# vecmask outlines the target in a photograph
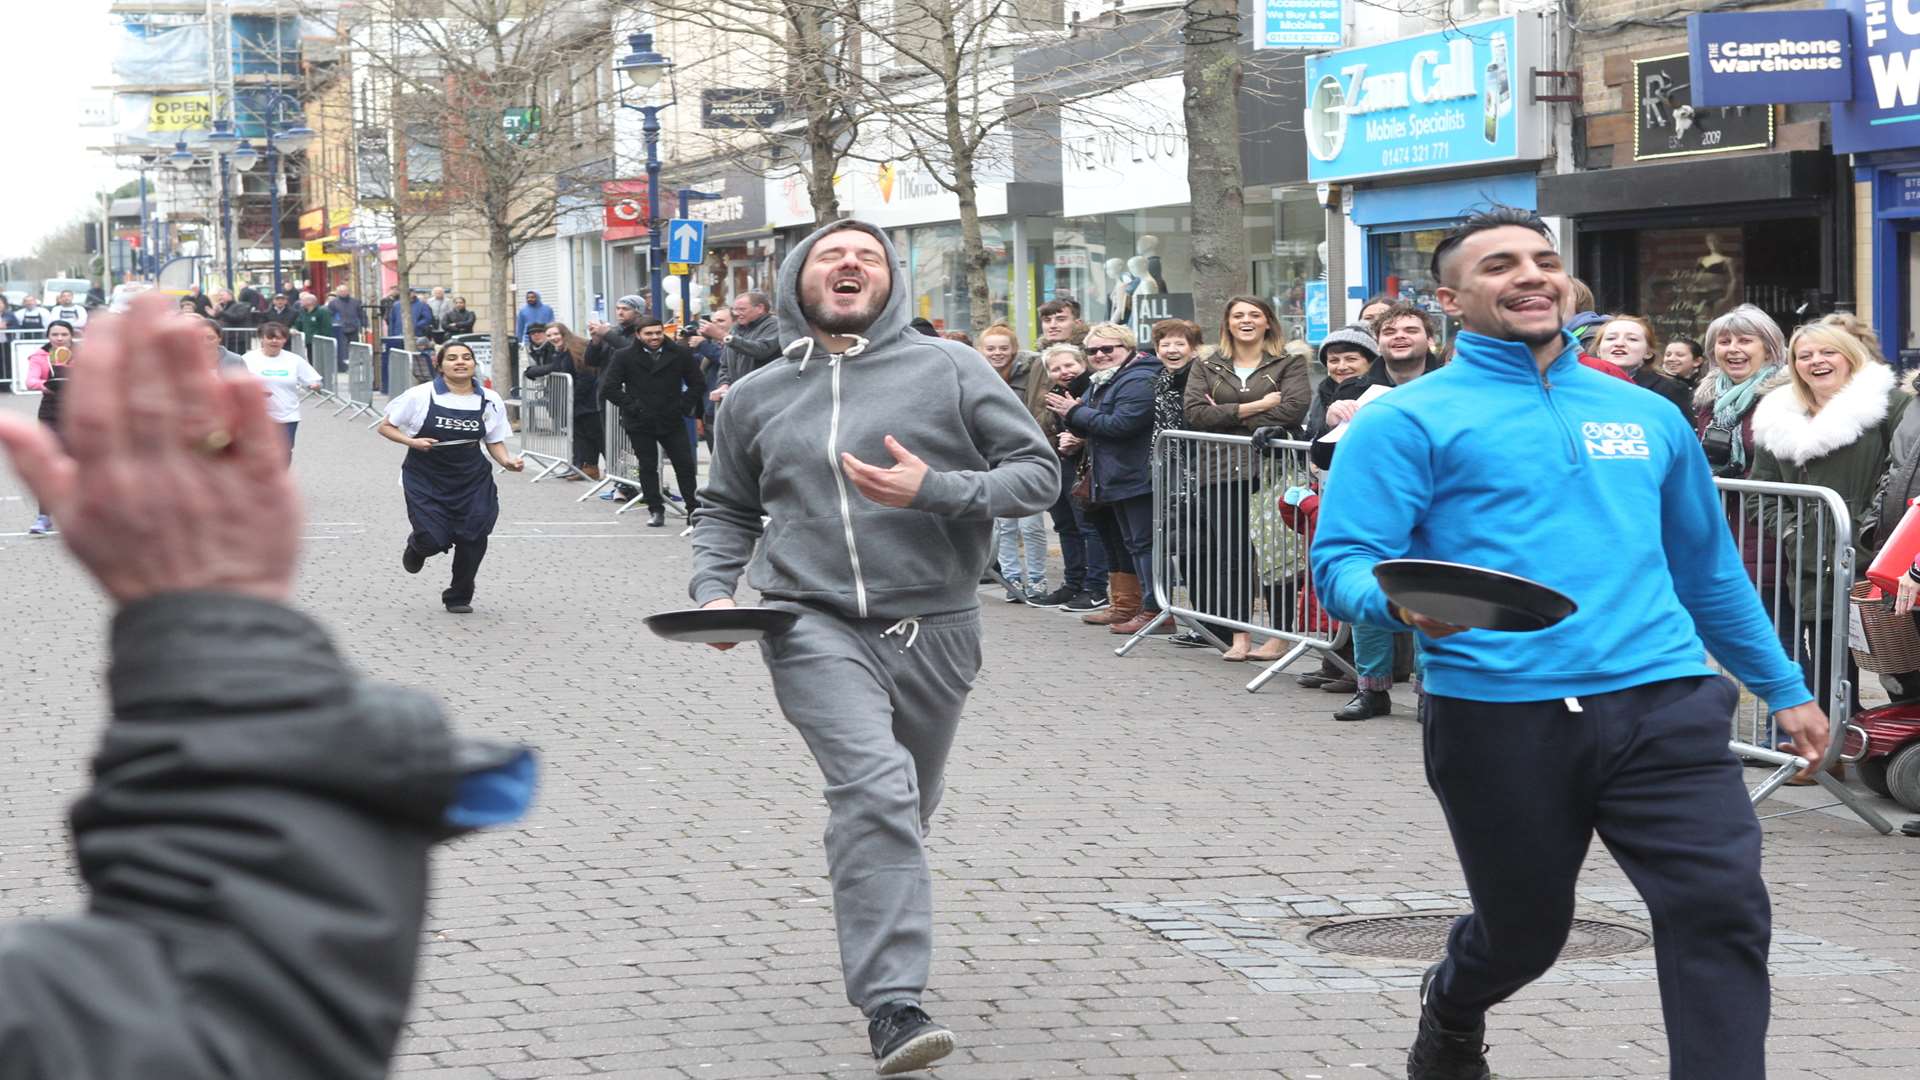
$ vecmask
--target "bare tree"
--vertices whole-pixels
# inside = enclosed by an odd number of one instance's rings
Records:
[[[1237,97],[1241,88],[1242,64],[1239,49],[1239,0],[1187,0],[1184,9],[1184,105],[1189,152],[1188,175],[1193,219],[1192,258],[1196,318],[1201,326],[1215,325],[1227,297],[1247,290],[1247,256]]]
[[[366,0],[344,14],[355,57],[391,89],[397,204],[420,199],[423,180],[414,167],[434,161],[442,194],[445,214],[474,221],[487,238],[493,356],[503,363],[515,309],[511,295],[513,258],[530,242],[552,234],[556,213],[555,184],[559,173],[600,155],[612,136],[608,104],[612,93],[610,4],[600,0]]]

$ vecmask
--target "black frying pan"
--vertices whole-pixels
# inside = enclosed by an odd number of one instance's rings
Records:
[[[1410,612],[1465,628],[1518,632],[1543,630],[1556,624],[1578,610],[1572,599],[1542,584],[1519,576],[1458,563],[1416,559],[1396,559],[1381,562],[1374,567],[1374,575],[1391,602]]]
[[[744,606],[727,608],[673,610],[647,616],[643,622],[657,635],[668,640],[696,643],[736,643],[754,641],[786,632],[797,622],[798,615],[793,612],[764,607]]]

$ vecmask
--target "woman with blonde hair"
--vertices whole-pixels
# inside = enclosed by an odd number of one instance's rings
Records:
[[[1755,460],[1750,479],[1820,486],[1837,492],[1853,521],[1856,566],[1866,566],[1877,543],[1876,494],[1893,463],[1894,435],[1912,400],[1891,370],[1848,321],[1831,319],[1800,326],[1787,344],[1789,382],[1767,393],[1753,413]],[[1834,591],[1848,589],[1848,581],[1818,582],[1825,560],[1815,521],[1784,512],[1779,499],[1765,499],[1759,512],[1760,538],[1771,547],[1777,544],[1783,560],[1798,563],[1798,571],[1762,593],[1795,658],[1800,661],[1818,702],[1828,705],[1835,674],[1830,617]],[[1850,682],[1857,685],[1857,674],[1850,654],[1841,658]]]
[[[1007,603],[1022,603],[1046,595],[1047,523],[1043,513],[1014,518],[997,518],[994,524],[998,564]],[[1023,355],[1016,331],[1004,323],[997,323],[983,330],[974,347],[1020,398],[1038,423],[1045,410],[1043,403],[1048,381],[1036,357]]]

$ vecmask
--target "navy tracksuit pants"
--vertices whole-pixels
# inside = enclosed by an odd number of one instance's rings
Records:
[[[1494,1006],[1548,970],[1565,942],[1574,913],[1576,880],[1593,836],[1598,835],[1649,906],[1673,1078],[1680,1080],[1763,1080],[1769,1001],[1770,904],[1760,873],[1761,831],[1745,790],[1740,764],[1727,747],[1737,691],[1724,677],[1668,680],[1570,701],[1491,703],[1430,695],[1425,699],[1424,738],[1428,781],[1441,801],[1472,897],[1475,912],[1455,922],[1444,962],[1429,991],[1428,1009],[1446,1028],[1471,1029]]]

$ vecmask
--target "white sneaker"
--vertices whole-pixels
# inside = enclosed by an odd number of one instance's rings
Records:
[[[49,516],[43,513],[38,515],[27,531],[29,536],[44,536],[49,534],[54,530]]]

